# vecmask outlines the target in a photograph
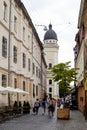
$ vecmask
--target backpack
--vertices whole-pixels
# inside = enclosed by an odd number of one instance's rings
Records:
[[[33,109],[33,113],[37,112],[36,111],[34,106]]]
[[[35,107],[39,107],[39,102],[36,101],[34,105]]]

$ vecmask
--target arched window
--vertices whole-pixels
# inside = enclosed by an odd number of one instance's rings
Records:
[[[33,83],[33,98],[35,98],[35,85]]]
[[[23,81],[23,89],[25,92],[25,81]]]
[[[38,96],[38,86],[36,86],[36,96]]]

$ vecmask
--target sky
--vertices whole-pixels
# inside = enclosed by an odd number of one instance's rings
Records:
[[[75,40],[75,36],[78,30],[78,19],[80,7],[80,4],[81,0],[20,0],[24,3],[25,7],[27,10],[37,31],[38,34],[41,41],[43,42],[44,34],[45,34],[44,27],[45,25],[48,29],[48,27],[51,22],[52,26],[52,29],[56,32],[58,39],[59,50],[58,55],[58,63],[63,62],[71,61],[71,67],[74,67],[74,53],[73,49],[76,43]]]

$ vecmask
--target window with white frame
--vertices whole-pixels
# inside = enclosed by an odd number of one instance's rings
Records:
[[[7,75],[2,74],[2,86],[5,87],[7,86]]]
[[[17,88],[17,78],[14,78],[14,88]]]
[[[17,18],[18,17],[14,16],[14,31],[17,32]]]
[[[7,40],[3,35],[2,42],[2,56],[5,58],[7,58]]]
[[[28,71],[30,71],[30,57],[28,60]]]
[[[25,27],[23,27],[23,39],[25,42]]]
[[[5,1],[4,0],[3,7],[3,18],[6,22],[7,18],[7,5]]]
[[[23,81],[23,89],[25,92],[25,81]]]
[[[14,63],[17,63],[17,47],[15,45],[13,48],[13,59]]]
[[[30,50],[30,36],[28,34],[28,46]]]
[[[33,62],[33,75],[35,72],[35,64]]]
[[[36,86],[36,96],[38,96],[38,86]]]
[[[39,78],[41,78],[41,70],[39,68]]]
[[[33,83],[33,98],[35,98],[35,85]]]
[[[36,75],[38,78],[38,67],[36,67]]]
[[[23,54],[23,68],[27,67],[26,66],[26,56],[24,52]]]

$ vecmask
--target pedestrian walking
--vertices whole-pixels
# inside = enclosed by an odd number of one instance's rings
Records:
[[[61,102],[60,104],[60,99],[57,99],[57,107],[60,108]]]
[[[51,99],[50,97],[48,109],[48,114],[49,116],[53,116],[54,109],[52,97]]]
[[[35,100],[37,101],[35,101],[33,110],[34,110],[36,114],[38,114],[39,106],[40,108],[40,103],[38,99]]]
[[[42,107],[43,111],[42,115],[44,115],[46,111],[46,98],[43,98],[42,101]]]
[[[55,111],[56,103],[56,99],[53,98],[52,100],[52,104],[54,108],[54,112]]]

